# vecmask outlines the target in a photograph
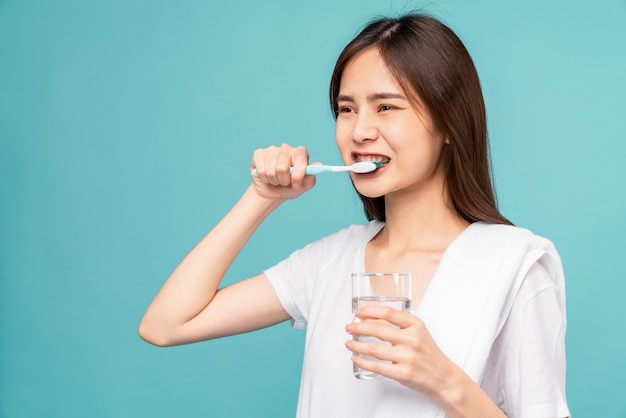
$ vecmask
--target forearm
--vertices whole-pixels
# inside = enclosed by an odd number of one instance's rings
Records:
[[[140,334],[143,338],[160,345],[166,343],[168,334],[174,334],[176,329],[198,315],[212,300],[224,275],[232,262],[256,229],[269,214],[280,204],[280,200],[260,197],[252,185],[229,212],[193,249],[174,270],[148,308],[140,325]]]

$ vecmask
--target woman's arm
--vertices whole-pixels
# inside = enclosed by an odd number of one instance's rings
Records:
[[[391,344],[387,345],[346,340],[346,347],[358,355],[352,357],[353,362],[360,367],[391,378],[408,387],[421,392],[436,402],[450,418],[505,418],[506,416],[489,397],[459,366],[455,364],[441,351],[420,319],[413,314],[382,306],[361,308],[356,314],[361,321],[348,324],[346,330],[351,335],[374,336]],[[373,356],[391,363],[383,363],[366,359],[359,355]]]
[[[139,326],[139,334],[145,340],[153,344],[163,346],[182,344],[255,330],[286,320],[288,316],[282,307],[267,278],[262,274],[219,290],[219,284],[230,265],[252,234],[265,218],[285,200],[294,198],[314,186],[315,181],[312,176],[303,176],[308,157],[305,148],[294,148],[284,145],[279,148],[273,147],[255,152],[252,167],[258,170],[259,176],[253,178],[253,183],[230,211],[195,247],[182,261],[172,273],[149,306]],[[294,167],[293,173],[289,174],[289,165]]]
[[[542,416],[569,417],[565,394],[565,351],[564,347],[565,315],[560,297],[562,289],[558,289],[546,269],[539,263],[535,263],[528,271],[502,330],[491,349],[490,357],[494,362],[490,367],[486,368],[482,383],[490,382],[485,391],[468,376],[463,369],[454,363],[440,350],[421,319],[413,314],[392,309],[388,307],[369,307],[359,310],[356,315],[361,321],[348,324],[346,329],[350,335],[374,336],[391,344],[386,345],[353,341],[346,341],[347,349],[359,354],[352,359],[360,367],[387,376],[428,396],[440,405],[448,417],[506,417],[487,393],[506,393],[506,398],[497,400],[509,408],[506,412],[514,416],[524,415],[532,409],[537,414],[537,406],[541,406]],[[361,355],[372,356],[392,362],[386,364],[365,359]]]

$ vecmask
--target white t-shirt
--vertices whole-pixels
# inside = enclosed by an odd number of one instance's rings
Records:
[[[373,221],[363,225],[354,225],[311,244],[293,253],[290,257],[265,271],[287,313],[292,317],[294,328],[307,330],[297,417],[303,418],[335,418],[376,416],[377,405],[385,393],[402,385],[393,381],[365,381],[356,379],[352,373],[351,353],[343,345],[349,337],[344,328],[352,319],[350,273],[364,271],[365,246],[385,224]],[[494,342],[479,384],[494,401],[509,417],[526,418],[565,417],[569,416],[565,395],[565,358],[564,345],[565,319],[563,310],[559,303],[559,290],[547,272],[539,263],[535,263],[527,272],[504,325]],[[407,410],[393,418],[414,417],[415,411]],[[414,396],[417,401],[430,402],[416,391]],[[427,291],[422,302],[429,296]]]

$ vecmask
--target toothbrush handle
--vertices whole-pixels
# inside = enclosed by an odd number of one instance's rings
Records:
[[[305,170],[305,174],[310,175],[315,175],[326,172],[330,172],[332,171],[332,167],[325,165],[308,165]]]
[[[333,171],[331,166],[323,165],[308,165],[306,168],[305,174],[308,175],[316,175],[321,173]],[[253,175],[258,178],[258,173],[256,169],[253,170]],[[290,172],[292,172],[292,168],[290,168]]]

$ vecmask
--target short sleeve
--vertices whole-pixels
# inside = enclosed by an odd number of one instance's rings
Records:
[[[565,313],[559,301],[559,291],[546,269],[537,261],[529,270],[523,281],[508,318],[494,343],[486,367],[481,386],[509,417],[522,418],[562,418],[570,415],[567,405],[565,387]]]
[[[318,300],[317,308],[327,283],[339,277],[349,277],[347,271],[358,271],[363,262],[363,254],[366,243],[381,229],[384,224],[375,220],[363,225],[352,225],[312,243],[292,253],[288,258],[269,268],[264,271],[275,291],[280,302],[287,313],[291,316],[294,329],[305,329],[310,319],[313,301]]]
[[[294,252],[286,259],[264,271],[275,291],[280,302],[287,313],[291,316],[294,329],[306,329],[310,310],[310,303],[316,282],[318,278],[320,269],[328,262],[329,257],[327,253],[341,235],[333,234],[310,244]]]
[[[310,270],[310,264],[306,261],[314,258],[314,254],[309,254],[312,250],[312,245],[296,251],[284,260],[264,271],[275,291],[282,306],[292,319],[292,324],[294,329],[305,329],[307,322],[309,303],[306,282],[307,284],[306,272]]]

